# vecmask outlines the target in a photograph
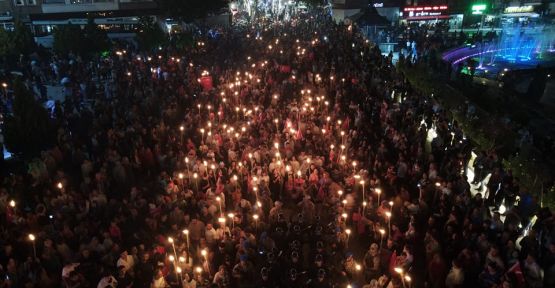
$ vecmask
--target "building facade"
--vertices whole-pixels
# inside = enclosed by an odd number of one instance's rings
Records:
[[[91,19],[102,29],[106,30],[110,38],[129,38],[134,36],[134,32],[140,16],[155,16],[159,14],[155,0],[0,0],[0,27],[11,30],[15,21],[20,21],[30,26],[36,37],[36,41],[40,44],[47,47],[51,46],[53,39],[52,34],[54,27],[61,25],[85,25]]]
[[[51,29],[53,25],[74,24],[85,24],[87,19],[92,18],[100,25],[104,25],[133,24],[137,22],[131,18],[146,15],[156,15],[156,10],[157,6],[155,0],[0,0],[0,21],[5,23],[19,21],[31,25],[34,32],[40,34]]]

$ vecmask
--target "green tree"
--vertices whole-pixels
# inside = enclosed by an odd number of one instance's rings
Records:
[[[101,29],[95,24],[93,19],[89,18],[84,30],[84,35],[86,40],[86,44],[87,50],[84,52],[88,52],[90,54],[95,54],[109,49],[111,44],[110,40],[107,35],[106,31]]]
[[[7,31],[1,27],[0,28],[0,57],[4,57],[10,55],[14,50],[13,42],[11,41],[11,37],[10,33],[12,32]]]
[[[30,159],[38,154],[51,143],[54,134],[47,110],[40,105],[34,98],[32,94],[20,80],[14,82],[14,93],[13,114],[7,116],[5,123],[5,134],[6,146],[8,150],[14,153],[20,154],[26,159]]]
[[[76,25],[63,25],[55,28],[53,34],[54,38],[53,49],[55,52],[63,54],[74,53],[82,55],[85,49],[86,45],[86,39],[80,27]]]
[[[228,1],[222,0],[158,0],[159,6],[166,16],[179,20],[186,22],[190,22],[196,19],[200,19],[206,17],[209,13],[214,12],[226,6]]]
[[[36,44],[32,33],[28,26],[18,21],[15,22],[14,30],[11,34],[10,40],[14,48],[14,52],[17,53],[26,55],[36,50]]]
[[[161,45],[165,44],[168,39],[167,35],[155,21],[151,17],[145,16],[139,18],[137,37],[138,42],[140,47],[144,50],[148,50],[149,51],[154,49]]]

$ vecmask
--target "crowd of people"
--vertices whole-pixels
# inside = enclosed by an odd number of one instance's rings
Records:
[[[0,192],[1,233],[0,270],[2,287],[428,287],[555,287],[555,231],[550,210],[540,210],[536,199],[502,165],[494,151],[483,151],[473,162],[471,141],[431,96],[416,91],[388,57],[358,33],[356,27],[335,24],[324,14],[310,14],[282,23],[268,23],[223,31],[218,38],[199,37],[195,47],[187,51],[162,49],[152,54],[121,47],[109,58],[90,64],[77,59],[58,59],[55,66],[42,65],[58,78],[67,78],[65,102],[56,104],[51,117],[58,127],[55,147],[45,151],[29,173],[4,175]],[[492,209],[502,203],[507,211]]]

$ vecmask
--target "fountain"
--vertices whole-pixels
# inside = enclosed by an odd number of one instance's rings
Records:
[[[457,48],[443,54],[443,60],[454,65],[462,64],[471,59],[477,63],[476,76],[491,78],[496,78],[500,74],[503,76],[504,71],[510,70],[529,69],[534,68],[538,65],[545,67],[555,67],[555,26],[539,26],[533,28],[506,24],[501,31],[501,35],[495,40],[491,42],[478,43]]]

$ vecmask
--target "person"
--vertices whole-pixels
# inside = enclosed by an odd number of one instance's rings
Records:
[[[87,62],[77,56],[55,56],[60,78],[72,79],[64,85],[67,98],[60,99],[51,118],[54,132],[43,155],[26,170],[8,168],[0,186],[0,220],[7,233],[0,233],[0,264],[9,278],[8,285],[52,287],[92,286],[108,275],[117,275],[118,284],[130,283],[135,287],[165,286],[204,287],[252,287],[361,286],[400,287],[403,283],[394,268],[402,268],[417,286],[476,287],[483,267],[476,263],[495,263],[502,275],[530,253],[536,258],[523,271],[530,283],[537,282],[550,263],[544,239],[552,229],[537,201],[509,175],[494,149],[487,151],[483,171],[476,171],[485,189],[513,187],[523,199],[503,217],[492,214],[490,204],[465,182],[472,138],[466,140],[459,123],[451,118],[449,109],[417,87],[371,41],[366,41],[354,26],[339,25],[317,9],[278,24],[254,19],[246,27],[219,28],[219,36],[212,39],[203,27],[194,30],[195,45],[189,49],[177,49],[171,42],[154,53],[117,43],[108,57]],[[431,65],[424,59],[446,40],[447,27],[433,27],[438,32],[427,38],[429,28],[410,25],[385,34],[409,42],[408,65]],[[90,84],[110,91],[87,95],[87,102],[81,96],[82,85]],[[528,234],[518,242],[533,214],[538,216]],[[435,131],[431,152],[425,139]],[[510,248],[509,241],[522,246],[521,250]],[[36,85],[23,73],[28,86]],[[21,67],[29,69],[29,62],[22,60]],[[359,247],[371,247],[365,255]],[[202,82],[211,77],[212,86]]]
[[[380,258],[379,251],[379,247],[376,243],[372,243],[369,248],[365,255],[363,265],[364,270],[367,283],[373,279],[377,280],[382,275]]]
[[[166,288],[170,287],[166,281],[164,276],[162,272],[162,270],[158,269],[153,280],[151,285],[149,286],[152,288]]]
[[[447,275],[445,282],[445,286],[448,288],[456,288],[463,287],[465,274],[464,276],[464,271],[461,269],[459,261],[455,259],[452,263],[452,267],[448,274]]]
[[[197,287],[197,283],[195,279],[188,273],[184,273],[182,287],[185,288],[195,288]]]
[[[534,288],[539,288],[543,287],[544,273],[543,269],[539,266],[535,259],[535,258],[532,254],[528,254],[525,260],[524,268],[526,277],[525,278],[527,286]]]

